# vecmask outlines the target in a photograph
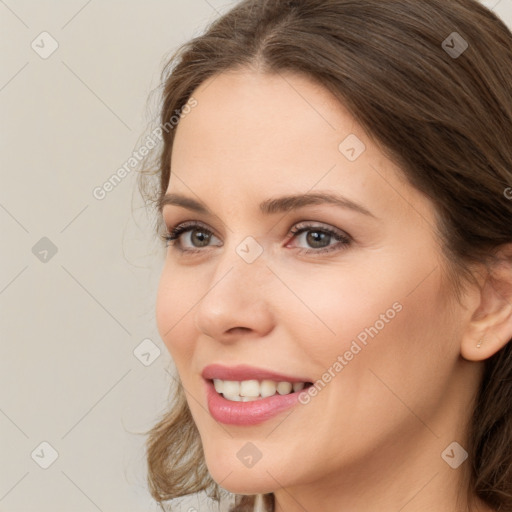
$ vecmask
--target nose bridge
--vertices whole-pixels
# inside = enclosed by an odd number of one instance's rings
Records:
[[[272,315],[269,290],[267,290],[268,274],[261,246],[254,240],[244,240],[235,246],[225,247],[222,255],[218,257],[215,269],[212,273],[208,286],[195,311],[195,323],[197,328],[209,336],[220,339],[224,338],[232,328],[243,328],[263,334],[272,328]]]
[[[252,236],[247,236],[240,241],[235,241],[236,237],[224,246],[223,254],[218,257],[217,265],[213,274],[211,285],[220,288],[216,291],[223,293],[226,291],[235,291],[239,294],[238,297],[239,301],[243,302],[247,300],[258,300],[260,290],[265,287],[268,277],[269,270],[266,266],[266,260],[263,246]],[[225,281],[226,290],[222,289],[223,281]]]

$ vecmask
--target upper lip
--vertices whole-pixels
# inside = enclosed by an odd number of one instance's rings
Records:
[[[201,375],[205,379],[217,379],[234,381],[255,380],[261,381],[264,380],[270,380],[278,382],[288,382],[292,383],[297,382],[311,382],[307,379],[304,379],[299,377],[295,377],[268,370],[247,365],[239,365],[230,367],[219,364],[210,364],[203,368]]]

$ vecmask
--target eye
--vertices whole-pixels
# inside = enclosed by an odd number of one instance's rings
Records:
[[[350,236],[340,230],[328,227],[320,226],[309,223],[301,223],[294,227],[291,232],[295,239],[304,241],[311,249],[300,249],[299,253],[323,253],[338,250],[342,250],[351,244],[352,240]],[[332,244],[333,241],[337,243]]]
[[[167,246],[171,245],[177,248],[183,252],[198,252],[204,247],[208,247],[211,240],[216,238],[210,230],[198,222],[190,221],[181,224],[172,229],[171,232],[162,236],[163,240],[165,240]],[[183,241],[188,239],[188,244]]]
[[[300,223],[293,228],[290,232],[294,239],[301,240],[307,244],[310,248],[299,248],[298,253],[316,254],[345,249],[352,242],[352,238],[347,234],[342,231],[330,227],[320,226],[310,223]],[[216,237],[211,230],[202,224],[196,221],[190,221],[178,225],[172,229],[170,233],[162,235],[162,239],[166,241],[166,247],[172,246],[183,253],[198,253],[211,246],[210,242],[215,239],[219,241],[215,246],[222,246],[222,242]]]

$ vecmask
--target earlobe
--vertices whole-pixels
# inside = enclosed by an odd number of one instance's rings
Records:
[[[491,357],[512,340],[512,244],[506,244],[497,251],[494,261],[490,267],[486,266],[483,274],[480,274],[481,279],[478,289],[472,289],[476,294],[471,319],[467,325],[461,341],[461,356],[470,361],[482,361]]]
[[[506,302],[501,304],[499,309],[495,311],[477,319],[473,319],[462,339],[461,344],[461,355],[466,359],[472,361],[482,361],[491,357],[512,340],[512,304]]]

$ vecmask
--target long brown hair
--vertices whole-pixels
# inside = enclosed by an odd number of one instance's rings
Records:
[[[205,33],[191,40],[175,52],[162,73],[163,101],[160,120],[163,127],[188,102],[195,89],[208,78],[226,70],[257,65],[269,73],[294,72],[311,78],[335,95],[367,132],[400,168],[411,184],[429,196],[436,208],[438,227],[443,240],[446,260],[458,292],[471,276],[469,269],[473,262],[490,264],[494,250],[512,240],[512,202],[504,193],[512,184],[512,34],[497,16],[474,0],[244,0],[208,27]],[[497,511],[512,511],[512,342],[486,361],[475,407],[468,424],[471,473],[468,496],[474,494]],[[203,490],[218,498],[220,489],[207,472],[199,436],[179,382],[172,407],[150,431],[147,443],[148,481],[153,498],[161,502]],[[170,165],[175,129],[165,129],[157,171],[151,175],[159,180],[147,197],[157,208],[170,180]],[[252,510],[254,497],[239,497],[235,511]],[[141,173],[140,190],[147,193],[148,173]],[[266,510],[273,510],[273,495],[265,496]]]

